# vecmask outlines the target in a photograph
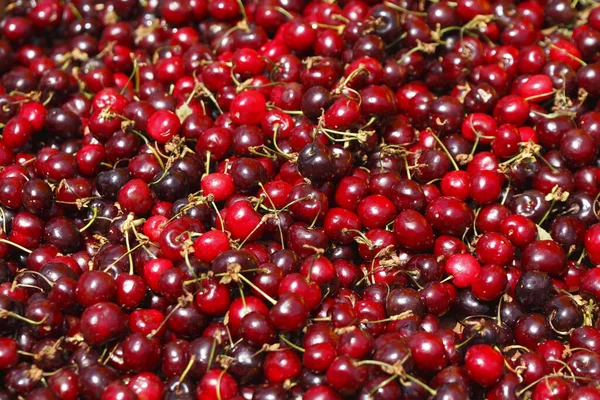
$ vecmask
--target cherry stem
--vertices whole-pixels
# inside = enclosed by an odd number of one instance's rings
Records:
[[[225,232],[225,224],[221,214],[220,211],[213,200],[210,203],[211,205],[215,210],[217,216],[220,222],[221,226],[221,231],[224,232]]]
[[[366,365],[372,365],[381,367],[386,368],[393,368],[393,365],[380,361],[368,359],[360,361],[356,364],[359,366]]]
[[[583,249],[581,254],[578,260],[577,261],[577,265],[580,265],[583,261],[583,260],[585,257],[587,253],[585,249]]]
[[[0,209],[0,216],[2,220],[2,227],[0,233],[1,234],[2,232],[6,232],[6,220],[7,220],[5,211],[4,210],[1,206]]]
[[[584,314],[583,312],[584,318],[583,325],[586,326],[592,326],[593,324],[593,317],[595,309],[597,308],[592,299],[590,299],[585,309]]]
[[[431,135],[438,144],[440,146],[451,162],[455,170],[460,170],[460,169],[456,163],[456,162],[450,153],[447,148],[441,141],[437,135],[432,132]]]
[[[408,374],[405,374],[404,378],[406,378],[412,382],[420,386],[433,396],[437,395],[437,391],[433,389],[429,386],[412,376]]]
[[[354,240],[358,242],[360,244],[362,240],[370,249],[374,247],[374,246],[371,240],[367,238],[365,234],[362,231],[354,229],[343,228],[341,233],[351,232],[355,233],[358,235],[354,237]]]
[[[596,205],[599,203],[600,197],[600,193],[597,194],[593,202],[593,210],[594,214],[599,221],[600,219],[600,213],[598,213],[596,209]]]
[[[550,374],[542,377],[536,380],[525,387],[521,390],[516,393],[519,398],[530,389],[536,385],[543,380],[549,378],[569,378],[575,380],[577,379],[582,380],[587,380],[591,381],[592,379],[591,378],[583,377],[579,377],[573,376],[569,377],[563,374],[559,374],[558,373],[554,374]]]
[[[546,93],[543,93],[527,97],[523,100],[530,102],[528,101],[542,98],[549,95],[551,96],[553,94],[557,92],[556,88],[551,91]]]
[[[570,331],[564,331],[560,330],[555,327],[554,328],[553,322],[552,322],[556,315],[556,310],[553,310],[549,316],[548,317],[548,323],[552,330],[556,333],[560,335],[565,336],[570,335],[570,333],[576,328],[572,328],[568,330]],[[585,316],[584,318],[584,326],[585,324]]]
[[[222,400],[221,391],[220,393],[221,388],[220,384],[223,376],[226,372],[224,369],[220,374],[218,379],[217,382],[217,394],[217,400]]]
[[[242,274],[238,272],[237,276],[252,288],[262,295],[268,301],[273,305],[277,305],[277,301],[267,294],[261,289]]]
[[[564,49],[561,48],[550,42],[547,42],[548,46],[563,53],[577,62],[583,66],[587,66],[588,65],[586,62],[579,58],[573,55]]]
[[[322,210],[322,203],[323,202],[319,201],[319,207],[318,211],[315,216],[312,222],[309,226],[308,228],[311,229],[313,229],[317,222],[317,220],[318,220]]]
[[[417,16],[427,16],[427,12],[422,12],[414,11],[401,7],[393,3],[386,1],[384,1],[384,5],[388,7],[401,12],[405,14],[409,14]]]
[[[201,89],[204,93],[211,101],[215,106],[221,115],[223,112],[218,103],[212,92],[202,83],[200,83],[200,87]]]
[[[368,71],[364,65],[360,64],[357,68],[352,71],[346,78],[344,78],[340,85],[336,88],[334,92],[337,94],[341,94],[342,90],[347,87],[348,83],[354,78],[360,74],[365,72],[368,73]]]
[[[569,372],[572,378],[576,379],[576,377],[573,371],[569,365],[563,361],[559,359],[555,359],[552,361],[555,361],[564,366],[560,369],[561,372],[563,368],[566,368]]]
[[[105,354],[106,354],[106,357],[102,362],[103,365],[106,365],[108,362],[113,356],[119,346],[119,343],[116,343],[107,355],[106,352],[107,348],[105,348],[101,357],[102,359]]]
[[[201,277],[189,280],[184,281],[183,283],[184,285],[188,285],[193,283],[200,282],[209,278],[207,277],[209,276],[203,275]]]
[[[553,198],[548,209],[545,213],[544,215],[537,225],[541,227],[547,218],[550,214],[556,202],[556,199]]]
[[[277,142],[277,135],[279,131],[280,125],[275,123],[274,127],[273,140],[273,145],[279,154],[290,161],[293,157],[292,156],[284,152],[279,146]]]
[[[162,159],[162,158],[154,147],[149,144],[149,140],[140,132],[134,129],[131,129],[131,131],[143,140],[147,146],[147,147],[153,154],[157,160],[163,170],[165,167],[164,163]]]
[[[31,270],[24,270],[17,274],[14,279],[16,279],[15,280],[21,276],[22,276],[27,273],[32,274],[38,276],[44,280],[48,285],[52,287],[55,283],[53,282],[47,277],[41,273],[37,271]]]
[[[279,210],[280,212],[284,211],[292,205],[296,203],[298,203],[305,200],[313,200],[314,195],[310,194],[309,195],[296,199],[287,204],[280,210]]]
[[[177,386],[179,387],[191,369],[193,365],[196,360],[196,356],[195,355],[191,355],[190,359],[185,369],[182,373],[181,376],[178,381]]]
[[[258,182],[258,185],[263,191],[264,196],[268,199],[271,204],[271,205],[273,208],[268,210],[271,210],[275,212],[277,211],[275,207],[276,207],[272,199],[265,188],[262,182]],[[267,209],[267,207],[263,207],[266,209]]]
[[[123,87],[120,92],[122,96],[126,89],[128,84],[135,78],[135,92],[138,93],[139,91],[140,80],[139,78],[138,63],[137,58],[133,58],[133,70],[131,74],[129,75],[128,79]]]
[[[169,319],[178,309],[182,307],[182,301],[175,306],[173,308],[161,323],[157,328],[147,335],[147,338],[151,339],[152,338],[162,329]]]
[[[86,230],[93,225],[98,216],[98,211],[97,207],[92,207],[93,216],[92,217],[85,226],[78,230],[82,233]]]
[[[529,351],[531,350],[526,347],[519,345],[511,345],[503,348],[503,351],[506,352],[513,350],[522,350],[526,352],[531,352]]]
[[[545,157],[541,156],[539,157],[546,166],[553,172],[557,172],[556,166],[555,168]]]
[[[477,334],[472,334],[474,335],[470,336],[466,339],[460,343],[456,345],[455,344],[455,349],[459,349],[466,344],[467,344],[477,336]]]
[[[32,252],[32,250],[30,250],[18,244],[2,238],[0,238],[0,242],[3,243],[5,243],[17,248],[29,254],[33,253]]]
[[[367,128],[375,122],[378,119],[374,116],[370,118],[369,121],[362,126],[361,126],[359,130],[363,130]]]
[[[295,344],[290,341],[283,335],[279,335],[280,340],[281,340],[287,345],[300,352],[305,352],[305,349]]]
[[[211,152],[212,151],[208,150],[206,152],[205,171],[203,175],[204,176],[210,174],[210,170]]]
[[[240,9],[240,14],[241,12],[242,18],[243,20],[247,20],[247,17],[244,4],[243,4],[242,0],[237,0],[238,5]]]
[[[0,318],[11,317],[30,324],[33,325],[41,325],[46,321],[48,317],[47,315],[40,321],[36,321],[29,319],[11,311],[4,309],[0,309]]]
[[[243,246],[246,242],[260,227],[263,224],[267,221],[268,217],[268,215],[264,215],[259,222],[247,236],[238,246],[238,249],[242,248]]]
[[[496,318],[497,322],[497,325],[500,326],[502,325],[501,320],[501,307],[503,303],[504,298],[503,294],[500,298],[497,310],[497,314]]]
[[[132,252],[143,246],[142,242],[138,244],[129,250],[125,253],[120,256],[114,261],[106,267],[106,268],[102,271],[106,273],[121,260]]]
[[[294,15],[293,15],[289,12],[283,8],[279,6],[277,6],[274,8],[289,19],[294,19]]]
[[[14,288],[19,287],[34,289],[36,289],[44,293],[46,292],[41,288],[33,285],[19,283],[17,284],[13,283],[11,290],[11,292]]]
[[[335,31],[339,34],[341,34],[342,33],[344,29],[344,25],[333,25],[314,22],[312,24],[311,22],[311,27],[316,28],[330,29]]]

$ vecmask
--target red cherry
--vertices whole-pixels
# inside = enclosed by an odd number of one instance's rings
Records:
[[[507,238],[497,233],[486,233],[477,240],[476,251],[477,259],[483,264],[496,264],[502,266],[508,266],[513,261],[514,255],[514,250],[512,245]]]
[[[118,193],[118,200],[124,212],[132,212],[137,215],[143,215],[149,212],[153,203],[152,195],[147,183],[140,179],[133,179],[122,186]]]
[[[432,248],[434,241],[434,235],[433,230],[429,222],[422,215],[415,211],[411,210],[404,210],[396,218],[394,222],[394,233],[399,244],[410,250],[421,251],[425,251]]]
[[[224,221],[233,239],[239,239],[245,241],[254,241],[261,237],[264,231],[265,225],[261,215],[255,211],[249,201],[241,200],[234,203],[227,208],[227,212],[224,217]]]
[[[206,262],[211,262],[220,254],[230,249],[230,241],[228,235],[221,231],[213,230],[202,234],[194,243],[194,256],[199,259]]]
[[[498,298],[503,294],[507,287],[508,283],[507,275],[503,268],[497,265],[492,264],[482,267],[473,281],[472,281],[471,286],[474,296],[484,301],[492,301]]]
[[[467,373],[472,380],[483,386],[492,386],[500,379],[504,371],[504,359],[501,353],[488,345],[481,344],[477,345],[474,345],[467,350],[465,357],[465,366]]]
[[[600,265],[600,224],[595,224],[588,229],[585,236],[585,246],[586,252],[590,260],[593,264]]]
[[[144,280],[150,289],[159,292],[159,279],[161,274],[165,271],[170,269],[174,267],[172,262],[170,260],[163,258],[157,258],[149,261],[144,264],[143,270],[143,274]]]
[[[149,135],[159,143],[163,144],[167,143],[170,139],[179,134],[181,128],[181,124],[176,114],[167,110],[158,110],[150,116],[147,122],[146,128]]]
[[[446,272],[454,277],[453,282],[454,285],[460,288],[469,287],[480,271],[481,266],[475,257],[468,254],[455,254],[450,256],[446,262],[445,268]]]
[[[531,76],[523,83],[519,86],[519,95],[524,98],[529,102],[539,103],[551,98],[553,90],[552,82],[548,76],[543,74],[540,74]]]
[[[253,90],[247,90],[242,92],[235,97],[231,105],[230,110],[231,116],[234,123],[240,125],[246,124],[247,125],[256,125],[260,124],[266,112],[266,100],[260,92]]]
[[[361,200],[358,205],[357,212],[363,226],[369,229],[384,228],[393,218],[396,214],[396,210],[394,204],[387,197],[380,195],[371,195]]]
[[[212,195],[217,202],[226,200],[235,193],[235,188],[233,180],[230,175],[218,172],[210,174],[203,177],[201,181],[201,186],[204,196]]]

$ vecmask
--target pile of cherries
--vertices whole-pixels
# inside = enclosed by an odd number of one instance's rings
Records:
[[[16,0],[7,5],[0,29],[0,400],[280,400],[517,399],[600,400],[600,5],[594,0],[167,0]]]

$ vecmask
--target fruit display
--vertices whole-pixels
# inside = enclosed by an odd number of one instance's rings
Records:
[[[9,2],[0,21],[0,400],[418,400],[599,400],[600,391],[600,4],[593,0],[18,0]]]

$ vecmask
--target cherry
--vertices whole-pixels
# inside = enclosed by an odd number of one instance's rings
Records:
[[[350,395],[358,391],[357,384],[362,384],[367,380],[368,374],[367,367],[359,365],[355,360],[347,356],[343,355],[336,358],[330,365],[326,373],[327,381],[331,387],[340,393]]]
[[[98,364],[83,367],[80,373],[79,372],[78,382],[80,390],[80,395],[85,396],[89,396],[92,398],[100,398],[102,394],[109,384],[117,379],[116,371],[111,368]]]
[[[408,343],[412,356],[416,366],[424,371],[433,372],[441,371],[448,363],[442,340],[433,334],[425,332],[417,332],[409,338]]]
[[[231,109],[230,110],[233,122],[239,125],[246,124],[250,125],[255,124],[259,124],[262,120],[266,112],[266,101],[264,97],[259,91],[249,90],[241,93],[236,96],[231,105]]]
[[[325,114],[324,119],[326,126],[331,129],[340,130],[348,128],[354,124],[360,118],[360,106],[356,101],[346,98],[340,98],[331,105]]]
[[[522,257],[522,266],[525,271],[541,271],[556,276],[561,275],[567,269],[566,257],[563,250],[558,243],[548,240],[538,240],[528,245],[523,252]]]
[[[452,171],[448,173],[442,178],[441,185],[441,191],[444,196],[451,196],[459,199],[464,201],[469,198],[471,182],[471,178],[467,172],[460,170]]]
[[[129,181],[119,189],[118,194],[118,200],[124,211],[133,213],[139,215],[143,215],[149,212],[153,201],[150,189],[146,183],[140,179],[134,179]]]
[[[432,248],[434,240],[434,234],[431,226],[427,219],[417,212],[412,210],[406,210],[399,213],[394,222],[394,233],[399,244],[411,250],[424,251]]]
[[[170,139],[178,134],[181,128],[181,125],[178,117],[173,112],[166,110],[158,110],[150,116],[147,122],[146,128],[150,136],[158,142],[162,144],[167,143]]]
[[[475,257],[468,254],[455,254],[450,256],[446,262],[445,269],[447,273],[453,276],[453,281],[454,285],[460,288],[464,288],[470,286],[480,272],[481,266]]]
[[[227,209],[227,213],[224,218],[225,224],[230,231],[233,238],[236,239],[253,241],[261,237],[264,230],[264,224],[261,215],[254,210],[252,206],[248,201],[243,200],[234,203],[229,207]]]
[[[327,386],[323,385],[317,385],[309,388],[305,393],[306,398],[310,398],[328,400],[338,400],[342,398],[333,390]]]
[[[464,202],[452,197],[439,197],[429,204],[425,215],[428,221],[432,224],[433,228],[443,234],[458,236],[462,236],[466,229],[472,225],[474,218],[473,213]]]
[[[132,390],[133,390],[138,397],[145,397],[151,399],[155,399],[159,398],[162,392],[164,384],[159,377],[152,373],[144,372],[139,374],[132,377],[126,385]]]
[[[559,378],[548,378],[547,383],[540,385],[539,383],[536,385],[531,398],[538,399],[549,397],[565,398],[569,395],[570,389],[569,385],[566,381]]]
[[[6,390],[23,398],[297,398],[514,398],[593,398],[600,344],[593,311],[600,294],[595,203],[600,175],[596,163],[600,131],[597,97],[600,12],[560,0],[512,3],[477,0],[441,1],[418,7],[412,3],[378,4],[353,0],[342,5],[284,0],[277,4],[242,4],[232,0],[168,0],[142,8],[133,0],[119,0],[103,10],[81,1],[69,8],[54,0],[41,0],[29,7],[13,3],[1,28],[7,39],[0,43],[0,121],[4,129],[0,147],[0,307],[3,317],[0,360]],[[521,346],[516,357],[502,357],[512,345]],[[446,327],[447,322],[462,324],[461,336]]]
[[[508,281],[505,271],[498,265],[491,264],[483,266],[471,284],[473,295],[482,300],[487,301],[491,301],[499,298],[506,289]]]
[[[59,396],[64,399],[72,400],[76,399],[79,393],[79,390],[77,382],[77,374],[71,370],[66,368],[59,371],[48,379],[49,388]]]
[[[19,357],[16,340],[9,338],[2,338],[0,341],[0,369],[6,370],[11,368],[17,364],[19,360]]]
[[[597,233],[600,232],[600,224],[596,224],[591,227],[587,230],[585,237],[585,248],[588,255],[593,264],[597,264],[597,261],[600,261],[600,253],[597,249],[596,245],[598,236]]]
[[[288,379],[294,379],[301,373],[301,365],[302,363],[300,358],[296,353],[289,349],[284,349],[280,351],[269,352],[265,358],[263,366],[263,371],[268,381],[272,383],[281,383]]]
[[[81,316],[80,329],[87,343],[94,345],[101,344],[117,338],[123,334],[126,328],[125,321],[125,315],[121,309],[113,303],[107,302],[99,302],[85,309]]]
[[[117,288],[115,281],[106,273],[99,271],[87,271],[80,276],[77,282],[75,294],[78,303],[86,307],[105,301],[110,301],[114,299]]]
[[[535,224],[529,219],[521,215],[511,215],[501,222],[500,228],[500,232],[514,244],[517,247],[522,249],[536,240],[537,236],[537,229]]]
[[[115,297],[118,304],[127,308],[135,308],[141,303],[146,294],[146,285],[142,277],[135,275],[121,274],[115,280],[116,288],[117,286]]]
[[[101,400],[108,399],[118,398],[127,399],[134,399],[137,397],[134,391],[127,386],[123,383],[115,381],[108,385],[103,393],[102,392]]]
[[[509,240],[500,234],[496,233],[485,233],[477,240],[476,251],[477,259],[483,264],[497,264],[503,266],[509,265],[512,261],[514,257],[514,250],[512,245]]]
[[[317,143],[313,143],[305,146],[298,155],[298,171],[305,177],[316,182],[323,182],[333,178],[332,169],[333,163],[331,151],[328,147]]]
[[[125,366],[130,370],[136,372],[149,371],[154,370],[159,363],[161,351],[159,343],[156,339],[148,337],[139,333],[133,333],[122,341],[123,351],[123,361]]]
[[[491,386],[498,382],[504,371],[504,360],[502,354],[489,345],[478,344],[480,345],[474,345],[468,349],[465,355],[465,368],[470,378],[482,386]]]
[[[527,314],[519,319],[515,327],[515,340],[517,344],[521,345],[534,350],[537,346],[548,338],[550,334],[550,329],[544,317],[539,314]]]
[[[547,274],[539,271],[529,271],[521,275],[517,281],[514,293],[516,298],[522,306],[528,309],[540,309],[545,306],[550,297],[552,289],[552,281]]]

